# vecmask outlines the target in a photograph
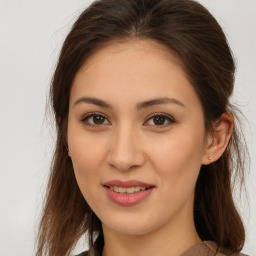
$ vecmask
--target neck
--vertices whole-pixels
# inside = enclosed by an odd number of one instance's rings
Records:
[[[163,227],[148,233],[140,235],[121,234],[110,229],[103,224],[103,230],[105,245],[103,251],[103,256],[111,256],[116,255],[129,256],[133,255],[140,256],[167,256],[165,255],[174,256],[179,256],[186,251],[198,243],[202,242],[199,237],[196,231],[193,219],[193,216],[188,217],[180,216],[180,221],[176,219]]]

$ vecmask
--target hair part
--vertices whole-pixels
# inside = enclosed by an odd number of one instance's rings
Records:
[[[153,40],[165,46],[180,60],[189,80],[200,98],[204,112],[205,127],[207,131],[211,131],[213,123],[220,118],[222,114],[228,111],[235,115],[235,111],[229,101],[234,85],[235,66],[232,54],[225,36],[219,24],[206,8],[195,1],[189,0],[99,0],[94,2],[86,9],[82,13],[73,26],[63,45],[51,85],[50,95],[57,126],[57,138],[56,145],[39,232],[37,255],[60,256],[69,255],[78,240],[85,232],[89,232],[90,250],[91,254],[96,245],[93,241],[93,232],[99,232],[98,247],[102,247],[104,243],[102,232],[101,222],[92,211],[83,197],[77,184],[71,160],[66,149],[67,122],[70,92],[75,75],[89,56],[101,48],[114,41],[127,42],[131,40]],[[241,133],[239,127],[235,124],[232,136],[224,153],[218,161],[206,166],[202,166],[197,182],[195,193],[194,214],[195,224],[199,235],[202,240],[213,240],[221,247],[229,249],[231,253],[238,252],[243,248],[245,237],[244,227],[233,200],[232,183],[232,176],[240,177],[241,182],[244,178],[244,164],[243,159],[247,153],[246,147],[241,139]]]

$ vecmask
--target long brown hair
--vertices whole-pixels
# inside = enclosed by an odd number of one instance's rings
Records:
[[[153,40],[168,47],[172,53],[176,55],[182,64],[188,78],[195,89],[201,101],[203,107],[206,131],[210,131],[214,121],[218,120],[223,113],[229,111],[235,115],[235,110],[228,100],[233,92],[235,68],[233,57],[225,36],[220,26],[213,16],[200,4],[191,0],[98,0],[85,9],[74,24],[63,45],[52,81],[50,95],[52,105],[56,120],[57,134],[56,147],[44,204],[44,208],[39,230],[37,256],[68,256],[81,236],[88,231],[90,252],[94,248],[93,235],[96,231],[100,234],[99,238],[101,249],[104,244],[101,222],[92,211],[83,197],[76,182],[72,164],[67,151],[66,134],[70,92],[73,80],[78,70],[90,55],[108,43],[116,40],[127,42],[134,39]],[[214,240],[218,246],[228,248],[231,253],[242,251],[245,239],[245,233],[243,224],[234,204],[232,186],[235,177],[243,181],[244,177],[244,158],[246,151],[236,121],[232,136],[224,153],[218,161],[206,166],[202,166],[197,180],[194,207],[194,218],[198,234],[202,240]]]

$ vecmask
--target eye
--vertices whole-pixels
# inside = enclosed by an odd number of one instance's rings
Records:
[[[109,122],[106,117],[98,113],[91,113],[87,115],[82,118],[81,121],[86,125],[94,127],[98,126],[103,125],[109,124]]]
[[[150,125],[156,126],[158,128],[162,128],[168,126],[170,124],[175,123],[174,119],[169,116],[161,114],[156,114],[152,116],[148,119],[150,121],[146,122]]]
[[[97,128],[102,125],[106,125],[110,124],[110,123],[105,116],[99,113],[90,113],[82,118],[81,120],[85,125],[90,126],[94,128]],[[147,124],[150,125],[154,126],[158,128],[163,128],[173,123],[175,123],[174,119],[167,115],[161,114],[155,114],[148,119]]]

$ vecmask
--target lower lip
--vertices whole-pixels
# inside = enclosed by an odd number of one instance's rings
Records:
[[[124,206],[132,206],[137,204],[146,198],[150,195],[154,188],[155,187],[150,188],[146,190],[130,194],[124,194],[118,193],[114,191],[109,188],[104,186],[106,192],[109,198],[114,202],[119,205]]]

